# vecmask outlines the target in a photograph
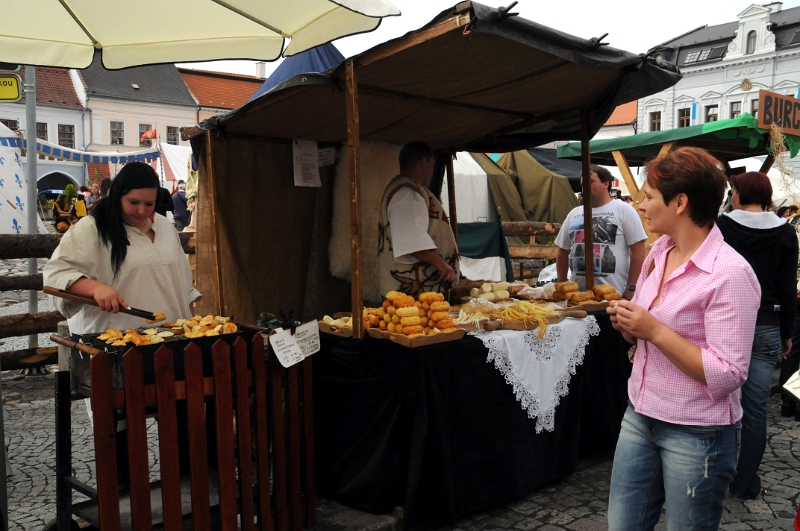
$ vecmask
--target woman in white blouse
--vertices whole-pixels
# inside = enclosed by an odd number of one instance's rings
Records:
[[[193,286],[189,263],[182,249],[178,235],[171,223],[162,216],[154,213],[159,184],[155,171],[145,163],[128,163],[114,179],[108,197],[97,202],[91,215],[84,218],[67,232],[44,269],[44,285],[95,298],[100,307],[90,306],[54,297],[56,308],[68,318],[70,331],[79,334],[104,332],[109,327],[120,329],[141,327],[144,323],[141,318],[118,313],[120,307],[134,307],[154,312],[163,312],[169,321],[192,316],[191,304],[202,296]]]

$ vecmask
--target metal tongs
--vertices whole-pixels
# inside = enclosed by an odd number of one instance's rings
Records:
[[[47,286],[43,286],[43,293],[63,298],[69,300],[99,307],[99,304],[92,298],[75,294],[67,291]],[[155,314],[149,311],[133,308],[125,308],[121,306],[119,308],[119,312],[136,316],[152,321],[157,321]]]

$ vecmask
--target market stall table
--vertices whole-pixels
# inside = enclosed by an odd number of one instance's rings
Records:
[[[380,339],[353,340],[323,335],[322,351],[315,356],[314,373],[317,486],[320,494],[354,508],[377,514],[390,512],[397,506],[403,506],[405,525],[450,521],[460,516],[528,494],[538,487],[574,471],[579,460],[613,450],[627,401],[626,382],[630,374],[626,342],[611,326],[607,314],[594,313],[600,332],[587,343],[582,364],[575,365],[575,375],[569,379],[568,393],[561,397],[552,420],[552,431],[540,429],[515,396],[513,388],[489,359],[489,351],[481,340],[470,335],[459,341],[410,350]]]

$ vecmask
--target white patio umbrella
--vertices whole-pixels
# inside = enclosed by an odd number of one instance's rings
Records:
[[[85,68],[91,64],[95,49],[102,49],[104,67],[110,70],[146,64],[205,61],[227,59],[277,60],[281,55],[292,55],[344,36],[372,31],[378,27],[382,17],[400,15],[400,11],[387,0],[208,0],[164,0],[160,2],[143,2],[136,0],[0,0],[0,61],[17,64]],[[284,39],[292,40],[284,51]]]

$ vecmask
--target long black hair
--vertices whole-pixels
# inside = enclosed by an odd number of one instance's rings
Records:
[[[111,262],[115,277],[125,259],[129,242],[123,220],[122,197],[132,190],[148,188],[159,188],[158,176],[151,166],[141,162],[133,162],[125,165],[112,182],[108,196],[98,201],[92,211],[92,215],[95,219],[98,232],[101,239],[106,246],[111,245]]]

